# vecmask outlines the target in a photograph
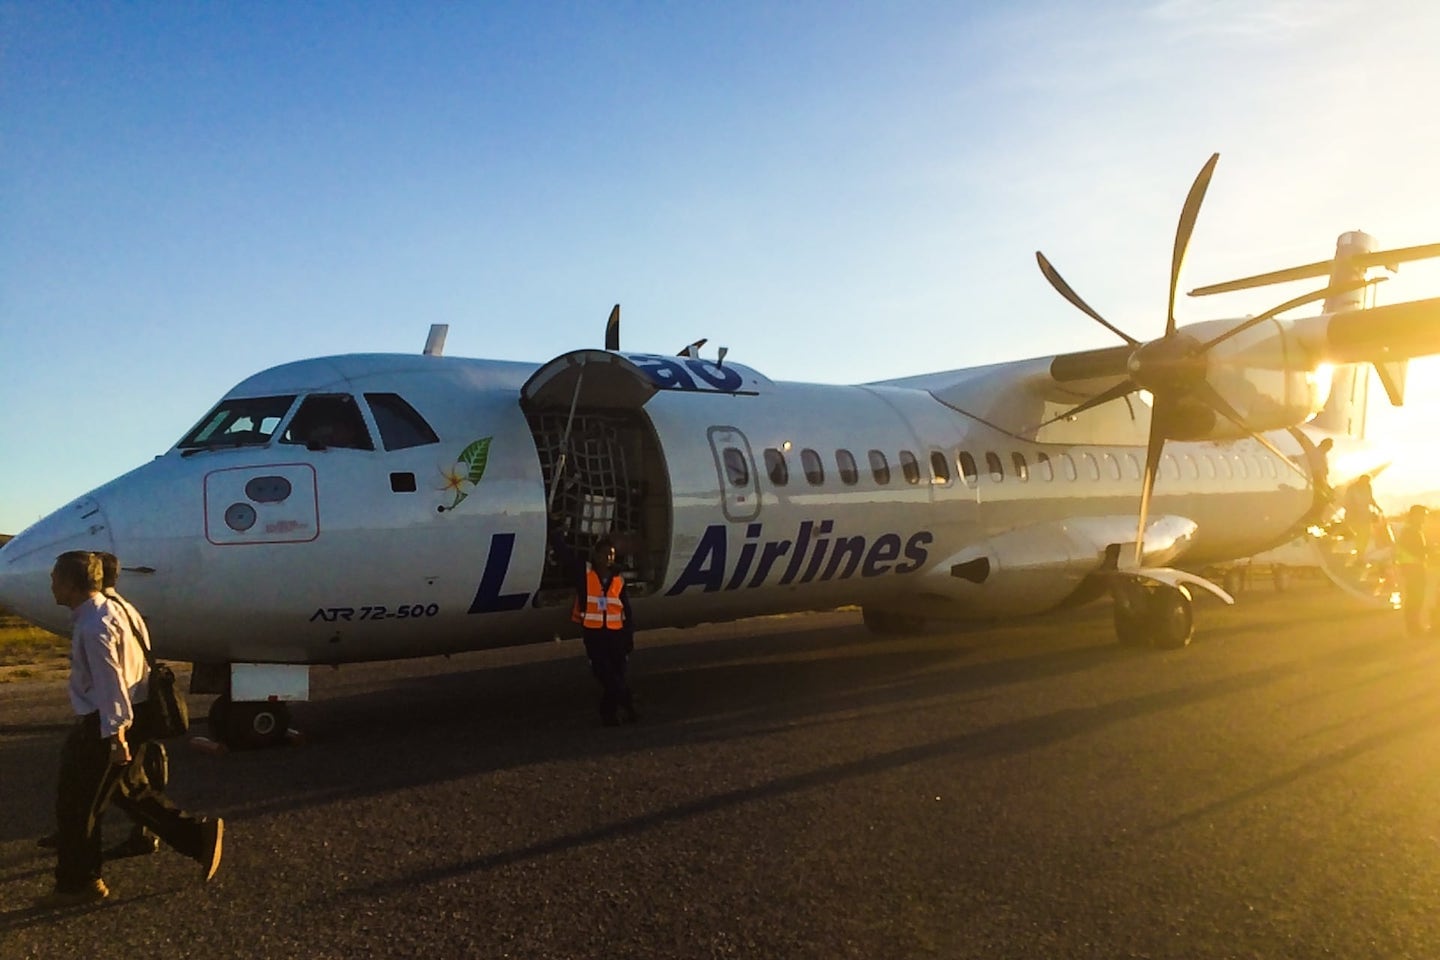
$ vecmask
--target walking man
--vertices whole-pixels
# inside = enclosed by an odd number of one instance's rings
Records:
[[[214,876],[221,860],[223,820],[194,817],[178,809],[147,779],[134,759],[127,733],[134,719],[134,705],[148,694],[148,665],[123,611],[102,594],[102,564],[97,554],[73,550],[58,557],[50,577],[55,602],[72,610],[71,666],[68,691],[77,718],[62,748],[56,804],[57,858],[54,890],[37,904],[45,909],[96,903],[110,894],[101,876],[101,817],[111,801],[173,848],[200,863],[205,881]]]

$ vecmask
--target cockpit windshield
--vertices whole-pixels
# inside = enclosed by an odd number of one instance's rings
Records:
[[[212,449],[222,447],[262,445],[268,442],[295,400],[295,395],[252,398],[223,399],[177,446],[183,450]]]

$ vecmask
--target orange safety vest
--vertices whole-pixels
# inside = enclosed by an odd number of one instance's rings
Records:
[[[586,577],[586,607],[582,613],[578,596],[572,608],[572,620],[587,629],[599,629],[621,630],[624,625],[624,614],[621,598],[624,582],[618,572],[612,575],[608,590],[602,587],[599,575],[593,568],[587,566]]]

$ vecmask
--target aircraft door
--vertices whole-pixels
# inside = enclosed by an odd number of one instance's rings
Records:
[[[728,520],[735,522],[753,520],[758,514],[761,507],[753,455],[748,440],[740,430],[730,426],[711,426],[707,433],[718,475],[723,512]]]

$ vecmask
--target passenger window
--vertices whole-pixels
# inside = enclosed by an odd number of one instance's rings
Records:
[[[1182,457],[1183,462],[1187,479],[1196,480],[1199,478],[1199,468],[1193,456],[1186,452]]]
[[[858,482],[858,471],[856,462],[851,452],[846,449],[841,449],[836,451],[836,462],[842,484],[853,485]]]
[[[950,478],[948,467],[947,459],[943,453],[939,451],[932,451],[930,457],[933,480],[935,483],[944,484],[949,482]]]
[[[1203,468],[1203,474],[1206,479],[1215,479],[1217,474],[1213,457],[1207,453],[1201,456],[1200,462]]]
[[[958,460],[962,475],[966,483],[972,486],[977,482],[978,474],[977,464],[973,456],[967,451],[961,451],[959,455]]]
[[[178,448],[191,450],[220,447],[258,445],[267,443],[295,400],[295,395],[236,399],[222,401],[178,444]]]
[[[1118,481],[1122,479],[1122,472],[1119,460],[1113,455],[1105,452],[1102,456],[1106,465],[1107,471],[1111,480]]]
[[[373,444],[357,405],[349,395],[338,394],[334,395],[312,395],[305,398],[282,438],[282,442],[306,445],[310,449],[343,448],[373,450]]]
[[[1168,453],[1163,456],[1161,471],[1166,479],[1173,480],[1181,479],[1178,464],[1173,455]]]
[[[1048,482],[1054,480],[1054,471],[1051,459],[1047,453],[1041,452],[1036,454],[1036,463],[1042,479]]]
[[[801,451],[802,468],[808,483],[815,486],[821,485],[824,481],[824,473],[822,461],[818,453],[814,449],[806,448]]]
[[[1076,480],[1078,475],[1076,465],[1072,457],[1068,454],[1061,454],[1060,458],[1062,473],[1067,482]]]
[[[993,452],[986,452],[986,459],[987,467],[989,471],[991,480],[995,482],[999,482],[1003,481],[1004,477],[1003,465],[998,455]]]
[[[1138,481],[1142,479],[1143,473],[1143,468],[1137,458],[1134,454],[1126,454],[1126,461],[1130,478],[1132,480]]]
[[[788,485],[788,464],[782,452],[775,448],[766,448],[763,453],[767,472],[771,483],[778,487]]]
[[[1092,481],[1098,481],[1101,475],[1098,462],[1093,454],[1086,452],[1081,456],[1084,462],[1088,479]]]
[[[871,449],[868,453],[869,462],[875,482],[880,485],[887,485],[890,480],[890,469],[887,458],[881,450]]]
[[[902,450],[899,455],[903,476],[908,484],[918,484],[920,477],[920,470],[916,456],[911,451]]]
[[[727,480],[732,486],[742,488],[749,486],[749,469],[744,455],[737,447],[725,447],[722,452],[722,458],[725,468]]]
[[[367,393],[363,395],[371,408],[384,448],[388,451],[406,449],[438,442],[438,437],[426,421],[399,395],[392,393]]]
[[[1017,452],[1012,452],[1012,464],[1016,477],[1023,482],[1029,479],[1028,463],[1023,453]]]
[[[1244,460],[1239,453],[1234,453],[1233,460],[1236,478],[1247,480],[1248,476]]]

